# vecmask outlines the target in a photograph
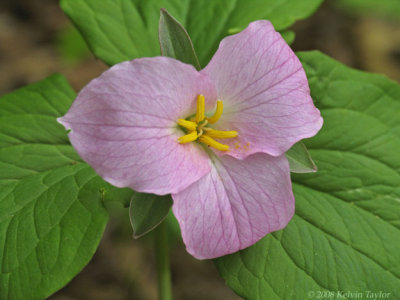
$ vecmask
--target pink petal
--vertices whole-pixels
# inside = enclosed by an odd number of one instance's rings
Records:
[[[188,251],[195,257],[200,259],[217,257],[232,253],[252,245],[267,234],[285,227],[294,214],[294,198],[291,185],[289,165],[285,156],[274,157],[259,153],[248,157],[244,160],[237,160],[228,156],[212,157],[213,165],[211,172],[181,192],[172,195],[174,201],[173,211],[180,224],[182,235]]]
[[[201,93],[205,95],[209,106],[217,100],[214,88],[206,76],[199,73],[191,66],[166,57],[138,59],[116,65],[88,84],[80,93],[67,114],[58,121],[71,131],[69,135],[72,144],[82,158],[87,162],[108,182],[119,187],[130,187],[137,191],[159,194],[177,193],[199,179],[210,171],[209,159],[204,150],[195,143],[182,145],[177,142],[178,137],[184,134],[176,125],[177,119],[195,113],[197,95]]]
[[[217,128],[223,130],[235,130],[239,132],[239,137],[228,142],[232,148],[227,154],[242,159],[253,153],[264,152],[274,156],[279,156],[288,150],[293,144],[302,139],[314,136],[322,126],[323,121],[318,110],[314,105],[310,95],[307,78],[300,62],[297,57],[269,21],[257,21],[250,24],[244,31],[223,39],[216,53],[203,72],[211,77],[216,87],[218,96],[224,103],[224,112],[220,120],[216,124]]]

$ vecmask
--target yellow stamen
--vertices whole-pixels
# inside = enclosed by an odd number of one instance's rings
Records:
[[[189,130],[190,131],[195,131],[197,127],[197,123],[183,119],[178,119],[178,120],[177,124]]]
[[[204,120],[205,115],[205,99],[203,95],[201,94],[200,94],[197,99],[197,108],[195,122],[198,123]]]
[[[196,131],[193,131],[188,134],[180,137],[179,136],[178,142],[182,144],[191,142],[196,140],[198,136]]]
[[[208,136],[206,135],[208,134],[202,134],[204,135],[200,136],[199,141],[209,146],[221,151],[227,151],[229,150],[229,146],[224,144],[222,144],[216,141],[212,138]]]
[[[188,120],[184,119],[178,119],[177,124],[184,128],[187,132],[187,134],[179,138],[178,142],[182,144],[192,142],[197,140],[202,143],[221,151],[229,151],[229,145],[223,144],[218,142],[213,138],[219,139],[234,138],[238,136],[238,131],[228,131],[216,130],[211,128],[207,128],[208,123],[216,123],[222,115],[223,109],[223,104],[221,100],[217,101],[216,109],[213,116],[206,118],[205,115],[205,97],[200,94],[197,98],[197,110],[195,115]],[[239,144],[236,141],[235,148],[239,148]]]
[[[208,122],[212,124],[217,122],[221,116],[223,111],[223,102],[220,100],[218,100],[216,110],[213,116],[209,118],[207,118]]]
[[[224,139],[227,138],[233,138],[238,136],[238,132],[236,131],[224,131],[216,130],[209,128],[204,128],[204,129],[206,132],[207,136],[214,138]]]

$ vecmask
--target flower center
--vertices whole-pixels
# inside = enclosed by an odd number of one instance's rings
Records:
[[[216,110],[213,116],[209,117],[205,117],[205,100],[204,96],[200,94],[197,98],[197,108],[196,115],[189,120],[183,119],[178,119],[177,124],[186,129],[187,133],[186,135],[182,136],[177,141],[182,144],[192,142],[197,140],[202,143],[221,151],[229,151],[229,145],[223,144],[218,142],[213,138],[218,139],[234,138],[238,136],[238,131],[226,131],[216,130],[205,126],[216,123],[219,119],[222,114],[223,110],[223,104],[221,100],[218,100]]]

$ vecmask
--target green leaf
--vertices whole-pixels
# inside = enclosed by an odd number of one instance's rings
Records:
[[[244,299],[309,299],[313,294],[315,298],[324,291],[332,291],[334,296],[321,296],[322,299],[360,299],[354,293],[362,293],[362,298],[367,300],[366,291],[390,293],[385,299],[399,299],[400,273],[400,129],[400,86],[386,77],[353,70],[317,52],[299,53],[307,73],[312,95],[324,118],[324,126],[317,136],[305,142],[319,169],[318,173],[292,174],[294,191],[296,199],[296,214],[285,229],[268,235],[252,247],[216,260],[217,267],[229,286]],[[341,297],[337,292],[352,292],[354,296]]]
[[[71,25],[63,30],[57,33],[56,40],[56,45],[59,52],[61,56],[64,61],[71,64],[75,64],[90,56],[90,52],[83,38],[76,28]]]
[[[54,75],[42,81],[11,93],[0,98],[0,280],[0,299],[44,299],[67,283],[86,265],[93,255],[98,245],[109,215],[102,204],[117,190],[99,178],[91,168],[82,162],[69,143],[66,132],[62,126],[56,122],[56,118],[66,113],[76,95],[61,75]],[[131,191],[119,190],[119,196],[130,197]]]
[[[288,159],[290,166],[290,171],[296,173],[304,173],[315,172],[317,171],[317,167],[313,161],[306,147],[303,142],[300,141],[294,145],[285,154]]]
[[[160,8],[165,8],[187,29],[199,57],[201,66],[205,66],[216,50],[221,39],[227,35],[242,31],[250,22],[261,19],[270,19],[277,30],[285,30],[297,20],[306,18],[316,10],[323,0],[212,0],[126,0],[122,1],[108,0],[61,0],[61,7],[83,35],[93,53],[99,58],[110,65],[126,60],[146,56],[156,56],[160,54],[158,45],[157,30]]]
[[[293,43],[295,39],[295,32],[291,30],[288,30],[281,32],[282,37],[289,45]]]
[[[165,9],[161,9],[160,13],[159,30],[159,38],[161,53],[164,56],[171,57],[181,61],[192,65],[198,70],[202,69],[201,68],[191,40],[187,32],[177,20],[170,15]]]
[[[129,211],[130,219],[134,234],[134,238],[139,238],[152,230],[160,224],[165,218],[168,214],[172,205],[172,199],[170,195],[162,196],[151,194],[140,193],[136,192],[132,198]]]
[[[352,14],[359,14],[380,15],[388,17],[398,21],[400,21],[400,0],[382,0],[378,1],[374,0],[338,0],[333,2],[337,6],[344,9]]]

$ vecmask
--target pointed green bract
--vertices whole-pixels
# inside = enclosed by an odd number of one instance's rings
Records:
[[[302,141],[300,141],[294,145],[285,154],[288,159],[290,166],[290,168],[291,172],[298,173],[304,173],[315,172],[317,171],[317,167],[313,161],[310,154]]]
[[[66,130],[55,120],[68,110],[74,98],[75,94],[62,76],[56,75],[11,93],[0,98],[0,277],[0,299],[44,299],[67,283],[89,262],[97,247],[108,219],[108,214],[103,205],[105,201],[117,201],[116,196],[121,197],[122,202],[132,194],[131,190],[113,188],[102,180],[88,165],[82,162],[69,143]]]
[[[231,288],[245,299],[302,299],[317,298],[328,299],[324,291],[333,293],[330,299],[361,299],[354,296],[339,296],[346,292],[360,292],[366,300],[366,291],[389,293],[387,299],[398,299],[400,282],[400,158],[399,154],[400,144],[400,86],[386,77],[353,70],[317,52],[298,53],[307,73],[312,96],[324,119],[324,126],[317,136],[305,142],[318,167],[318,172],[306,174],[292,174],[296,206],[295,216],[284,230],[268,235],[255,245],[238,253],[215,260],[221,274]]]
[[[159,30],[159,40],[160,44],[161,54],[163,56],[171,57],[181,61],[192,65],[198,70],[202,69],[201,68],[191,40],[187,32],[177,20],[170,15],[165,9],[161,9],[160,13]]]
[[[319,7],[323,0],[229,0],[135,0],[116,1],[112,0],[61,0],[61,7],[83,35],[93,53],[99,58],[110,65],[140,57],[159,56],[158,33],[159,10],[164,7],[188,31],[200,60],[200,64],[203,68],[215,52],[222,38],[230,34],[236,33],[244,29],[250,22],[261,19],[270,19],[277,30],[284,30],[298,20],[308,17]]]
[[[172,199],[170,195],[162,196],[151,194],[140,193],[136,192],[132,198],[129,211],[130,219],[133,230],[134,236],[135,238],[139,238],[155,228],[163,221],[168,214],[172,205]]]

